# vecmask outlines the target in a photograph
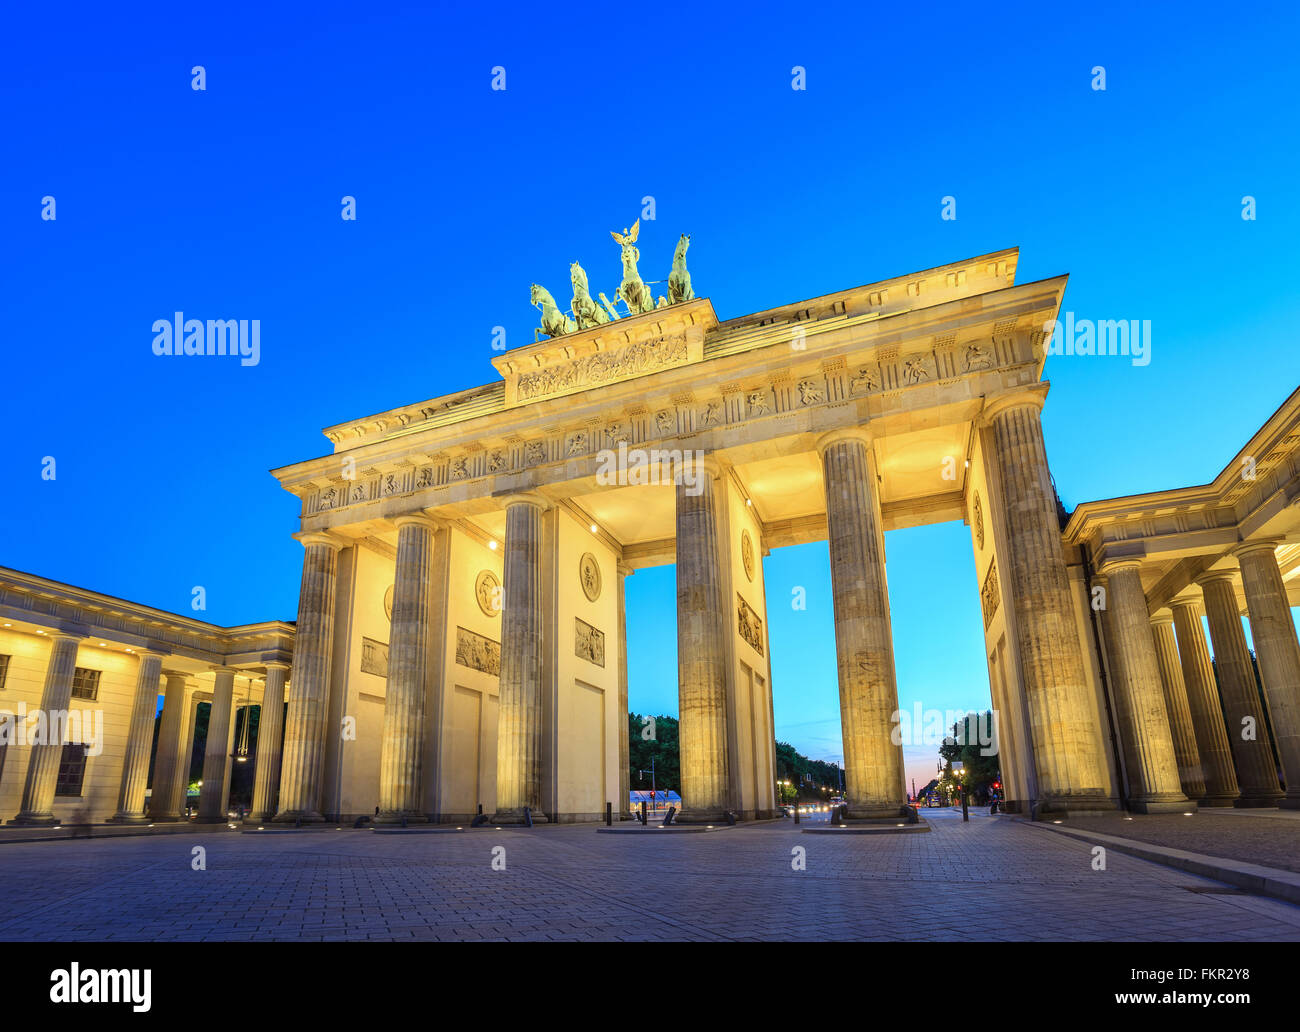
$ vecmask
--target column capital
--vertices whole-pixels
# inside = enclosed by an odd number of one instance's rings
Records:
[[[1230,550],[1230,554],[1239,560],[1244,556],[1257,552],[1267,551],[1276,557],[1276,549],[1282,542],[1282,538],[1263,538],[1245,541]]]
[[[998,415],[1013,408],[1030,407],[1040,411],[1044,405],[1049,385],[1046,381],[1041,381],[1025,388],[1020,388],[990,396],[986,396],[984,406],[979,418],[979,425],[986,426]]]
[[[431,531],[436,531],[442,529],[447,525],[445,521],[431,516],[423,512],[416,512],[398,515],[392,518],[392,522],[399,530],[404,526],[410,525],[423,527]]]
[[[1193,578],[1193,582],[1203,589],[1209,584],[1224,580],[1234,587],[1239,573],[1236,569],[1220,569],[1205,572]]]
[[[1196,607],[1203,607],[1203,599],[1192,595],[1173,598],[1167,604],[1172,612],[1180,609]]]
[[[304,548],[314,546],[325,546],[330,548],[336,553],[343,548],[344,544],[331,534],[323,532],[299,532],[291,535],[302,544]]]
[[[291,663],[280,661],[269,661],[263,664],[263,665],[268,671],[274,669],[287,671],[291,669]]]
[[[1158,611],[1150,616],[1150,622],[1153,627],[1157,626],[1166,625],[1172,626],[1174,620],[1172,612],[1163,609]]]
[[[1109,577],[1118,572],[1127,569],[1140,570],[1142,563],[1141,558],[1130,556],[1106,558],[1098,566],[1098,573],[1104,577]]]
[[[874,436],[868,425],[844,428],[830,431],[819,436],[816,441],[816,446],[819,456],[824,456],[825,451],[830,447],[844,441],[859,441],[869,448],[873,440]]]
[[[632,575],[635,571],[635,568],[621,558],[616,561],[616,571],[619,575],[624,577]]]
[[[216,679],[220,679],[223,675],[229,678],[231,684],[233,685],[236,676],[239,672],[235,668],[229,667],[211,667],[210,672],[214,674],[214,684]]]
[[[537,492],[527,491],[507,494],[500,497],[499,502],[504,509],[508,509],[514,506],[523,504],[535,507],[544,512],[553,507],[553,503],[549,499]]]

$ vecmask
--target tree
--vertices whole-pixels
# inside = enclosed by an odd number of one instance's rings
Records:
[[[948,769],[945,778],[950,777],[952,763],[961,762],[965,772],[961,780],[973,797],[982,801],[987,800],[991,784],[1000,779],[1000,760],[998,754],[984,755],[988,747],[980,741],[982,730],[987,731],[993,727],[993,716],[989,710],[981,717],[971,713],[953,725],[953,735],[944,739],[939,748],[939,755],[946,761]]]
[[[653,786],[660,791],[672,790],[681,793],[679,742],[679,723],[677,718],[665,715],[651,716],[629,713],[629,784],[633,790],[649,790],[652,786],[651,768],[653,763]]]

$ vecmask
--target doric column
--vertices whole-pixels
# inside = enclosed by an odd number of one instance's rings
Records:
[[[49,741],[31,746],[20,811],[10,823],[17,824],[51,825],[57,822],[52,810],[64,743],[60,741]],[[52,716],[65,714],[69,706],[80,637],[60,632],[51,634],[51,649],[42,693],[41,706],[48,731]]]
[[[999,397],[986,405],[984,415],[992,430],[994,464],[1007,535],[1004,554],[997,558],[1009,568],[1021,666],[1031,726],[1029,730],[1042,810],[1113,809],[1116,803],[1105,795],[1105,749],[1096,721],[1069,589],[1055,495],[1050,476],[1040,418],[1045,393],[1034,390]]]
[[[507,501],[506,516],[501,653],[499,687],[496,823],[521,823],[527,807],[534,822],[547,820],[542,811],[543,687],[542,539],[542,516],[548,504],[538,495],[518,495]]]
[[[144,809],[150,755],[153,744],[153,735],[161,671],[162,656],[156,652],[140,651],[138,655],[137,677],[122,771],[117,812],[111,820],[115,822],[141,822],[146,820]]]
[[[1276,558],[1276,541],[1249,542],[1235,551],[1239,561],[1254,645],[1287,793],[1279,803],[1283,808],[1300,809],[1300,648],[1286,590]]]
[[[422,809],[422,763],[424,751],[426,685],[431,626],[430,622],[433,558],[436,522],[426,516],[416,514],[397,517],[398,538],[382,742],[381,746],[378,823],[427,821]]]
[[[1159,665],[1165,701],[1182,790],[1189,799],[1200,800],[1206,796],[1206,785],[1173,628],[1173,618],[1162,614],[1151,620],[1151,632]]]
[[[230,763],[233,705],[234,669],[222,667],[215,670],[213,696],[209,717],[204,755],[203,775],[199,801],[199,820],[208,823],[221,822],[227,820],[223,803]]]
[[[823,469],[833,601],[848,817],[862,819],[897,817],[907,804],[902,749],[892,738],[898,704],[880,503],[870,438],[864,429],[830,433],[818,441]]]
[[[149,817],[155,821],[173,821],[181,819],[176,802],[177,787],[181,774],[181,756],[184,745],[186,715],[186,677],[183,673],[167,672],[163,708],[155,758],[149,809]]]
[[[290,688],[282,759],[279,807],[276,822],[320,821],[321,777],[328,714],[339,543],[324,534],[305,534],[301,538],[305,551],[294,647],[294,675]]]
[[[679,694],[679,737],[683,821],[714,822],[736,807],[731,795],[728,751],[726,637],[732,608],[724,600],[714,479],[720,474],[716,462],[707,457],[693,477],[677,476],[675,489],[677,618]]]
[[[1100,570],[1109,582],[1107,630],[1111,636],[1111,651],[1119,657],[1113,676],[1125,748],[1130,784],[1129,808],[1138,813],[1177,812],[1192,806],[1182,791],[1159,667],[1139,573],[1140,563],[1134,559],[1105,562]]]
[[[630,757],[629,734],[628,676],[626,604],[626,577],[633,573],[632,567],[620,560],[617,564],[617,600],[619,619],[619,710],[620,718],[618,723],[620,772],[619,779],[619,798],[616,809],[621,820],[631,818],[630,801]]]
[[[1180,663],[1205,786],[1205,793],[1201,806],[1232,806],[1240,795],[1211,660],[1206,642],[1202,619],[1204,613],[1200,600],[1185,597],[1171,602]]]
[[[273,662],[266,664],[266,676],[259,718],[254,791],[250,820],[266,820],[274,817],[279,787],[281,760],[281,742],[283,730],[284,691],[289,669],[289,664]]]
[[[1240,788],[1240,797],[1234,805],[1240,807],[1271,807],[1277,805],[1282,796],[1251,659],[1241,623],[1232,571],[1216,571],[1196,579],[1203,591],[1217,670],[1225,723]]]

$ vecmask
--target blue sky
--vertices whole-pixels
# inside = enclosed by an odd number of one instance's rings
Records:
[[[1065,305],[1081,317],[1151,319],[1153,361],[1141,368],[1118,359],[1052,358],[1045,428],[1055,479],[1065,503],[1209,480],[1298,383],[1295,11],[1093,4],[1074,16],[1030,4],[916,13],[858,5],[566,6],[562,16],[516,5],[352,6],[319,4],[107,11],[81,5],[15,10],[0,48],[2,307],[5,328],[6,503],[0,511],[0,563],[180,612],[198,583],[207,587],[208,619],[224,624],[295,616],[301,549],[292,539],[298,505],[266,471],[328,450],[320,427],[492,380],[491,328],[504,325],[511,347],[532,341],[531,281],[564,292],[568,261],[582,260],[597,289],[612,291],[619,273],[609,230],[631,224],[645,195],[656,197],[657,220],[642,227],[643,272],[665,274],[678,233],[691,232],[694,287],[726,318],[1018,244],[1020,281],[1071,273]],[[901,696],[945,708],[988,703],[968,532],[959,524],[891,533],[887,542]],[[816,757],[839,755],[825,549],[812,545],[767,559],[771,598],[788,599],[792,583],[810,586],[807,612],[770,607],[778,734]],[[675,709],[671,569],[638,573],[629,584],[633,709]],[[261,363],[154,357],[151,324],[179,309],[195,317],[261,319]],[[340,219],[342,196],[357,197],[357,221]],[[942,197],[956,197],[957,220],[940,219]],[[192,66],[205,66],[207,90],[191,90]],[[506,91],[489,89],[494,65],[506,68]],[[43,457],[56,457],[57,480],[40,479]],[[791,90],[793,66],[806,68],[807,90]],[[44,196],[56,197],[56,221],[40,219]],[[1257,220],[1240,218],[1245,195],[1256,198]],[[1091,89],[1095,65],[1106,67],[1106,91]]]

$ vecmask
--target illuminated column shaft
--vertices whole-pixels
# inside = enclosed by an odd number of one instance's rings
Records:
[[[64,743],[61,737],[56,741],[45,741],[31,746],[20,812],[10,823],[23,824],[54,824],[53,804]],[[51,725],[51,718],[57,718],[60,723],[69,706],[80,637],[60,633],[51,635],[51,651],[46,671],[41,703],[47,731]]]
[[[1184,793],[1189,799],[1200,800],[1206,795],[1206,785],[1174,632],[1172,617],[1163,616],[1152,620],[1151,631],[1156,651],[1181,785]]]
[[[274,816],[278,794],[281,768],[285,684],[290,667],[283,663],[266,663],[267,671],[259,720],[254,791],[250,819],[267,820]]]
[[[1202,806],[1232,806],[1240,794],[1202,619],[1204,611],[1199,599],[1182,599],[1171,603],[1180,662],[1205,785],[1205,795],[1201,802]]]
[[[113,820],[123,822],[145,821],[144,809],[150,754],[153,747],[153,731],[155,720],[162,659],[160,654],[140,651],[135,691],[119,792],[118,809]]]
[[[215,671],[213,698],[209,715],[199,805],[199,820],[210,823],[226,820],[224,803],[227,776],[232,748],[233,720],[233,690],[235,673],[233,669],[222,668]]]

